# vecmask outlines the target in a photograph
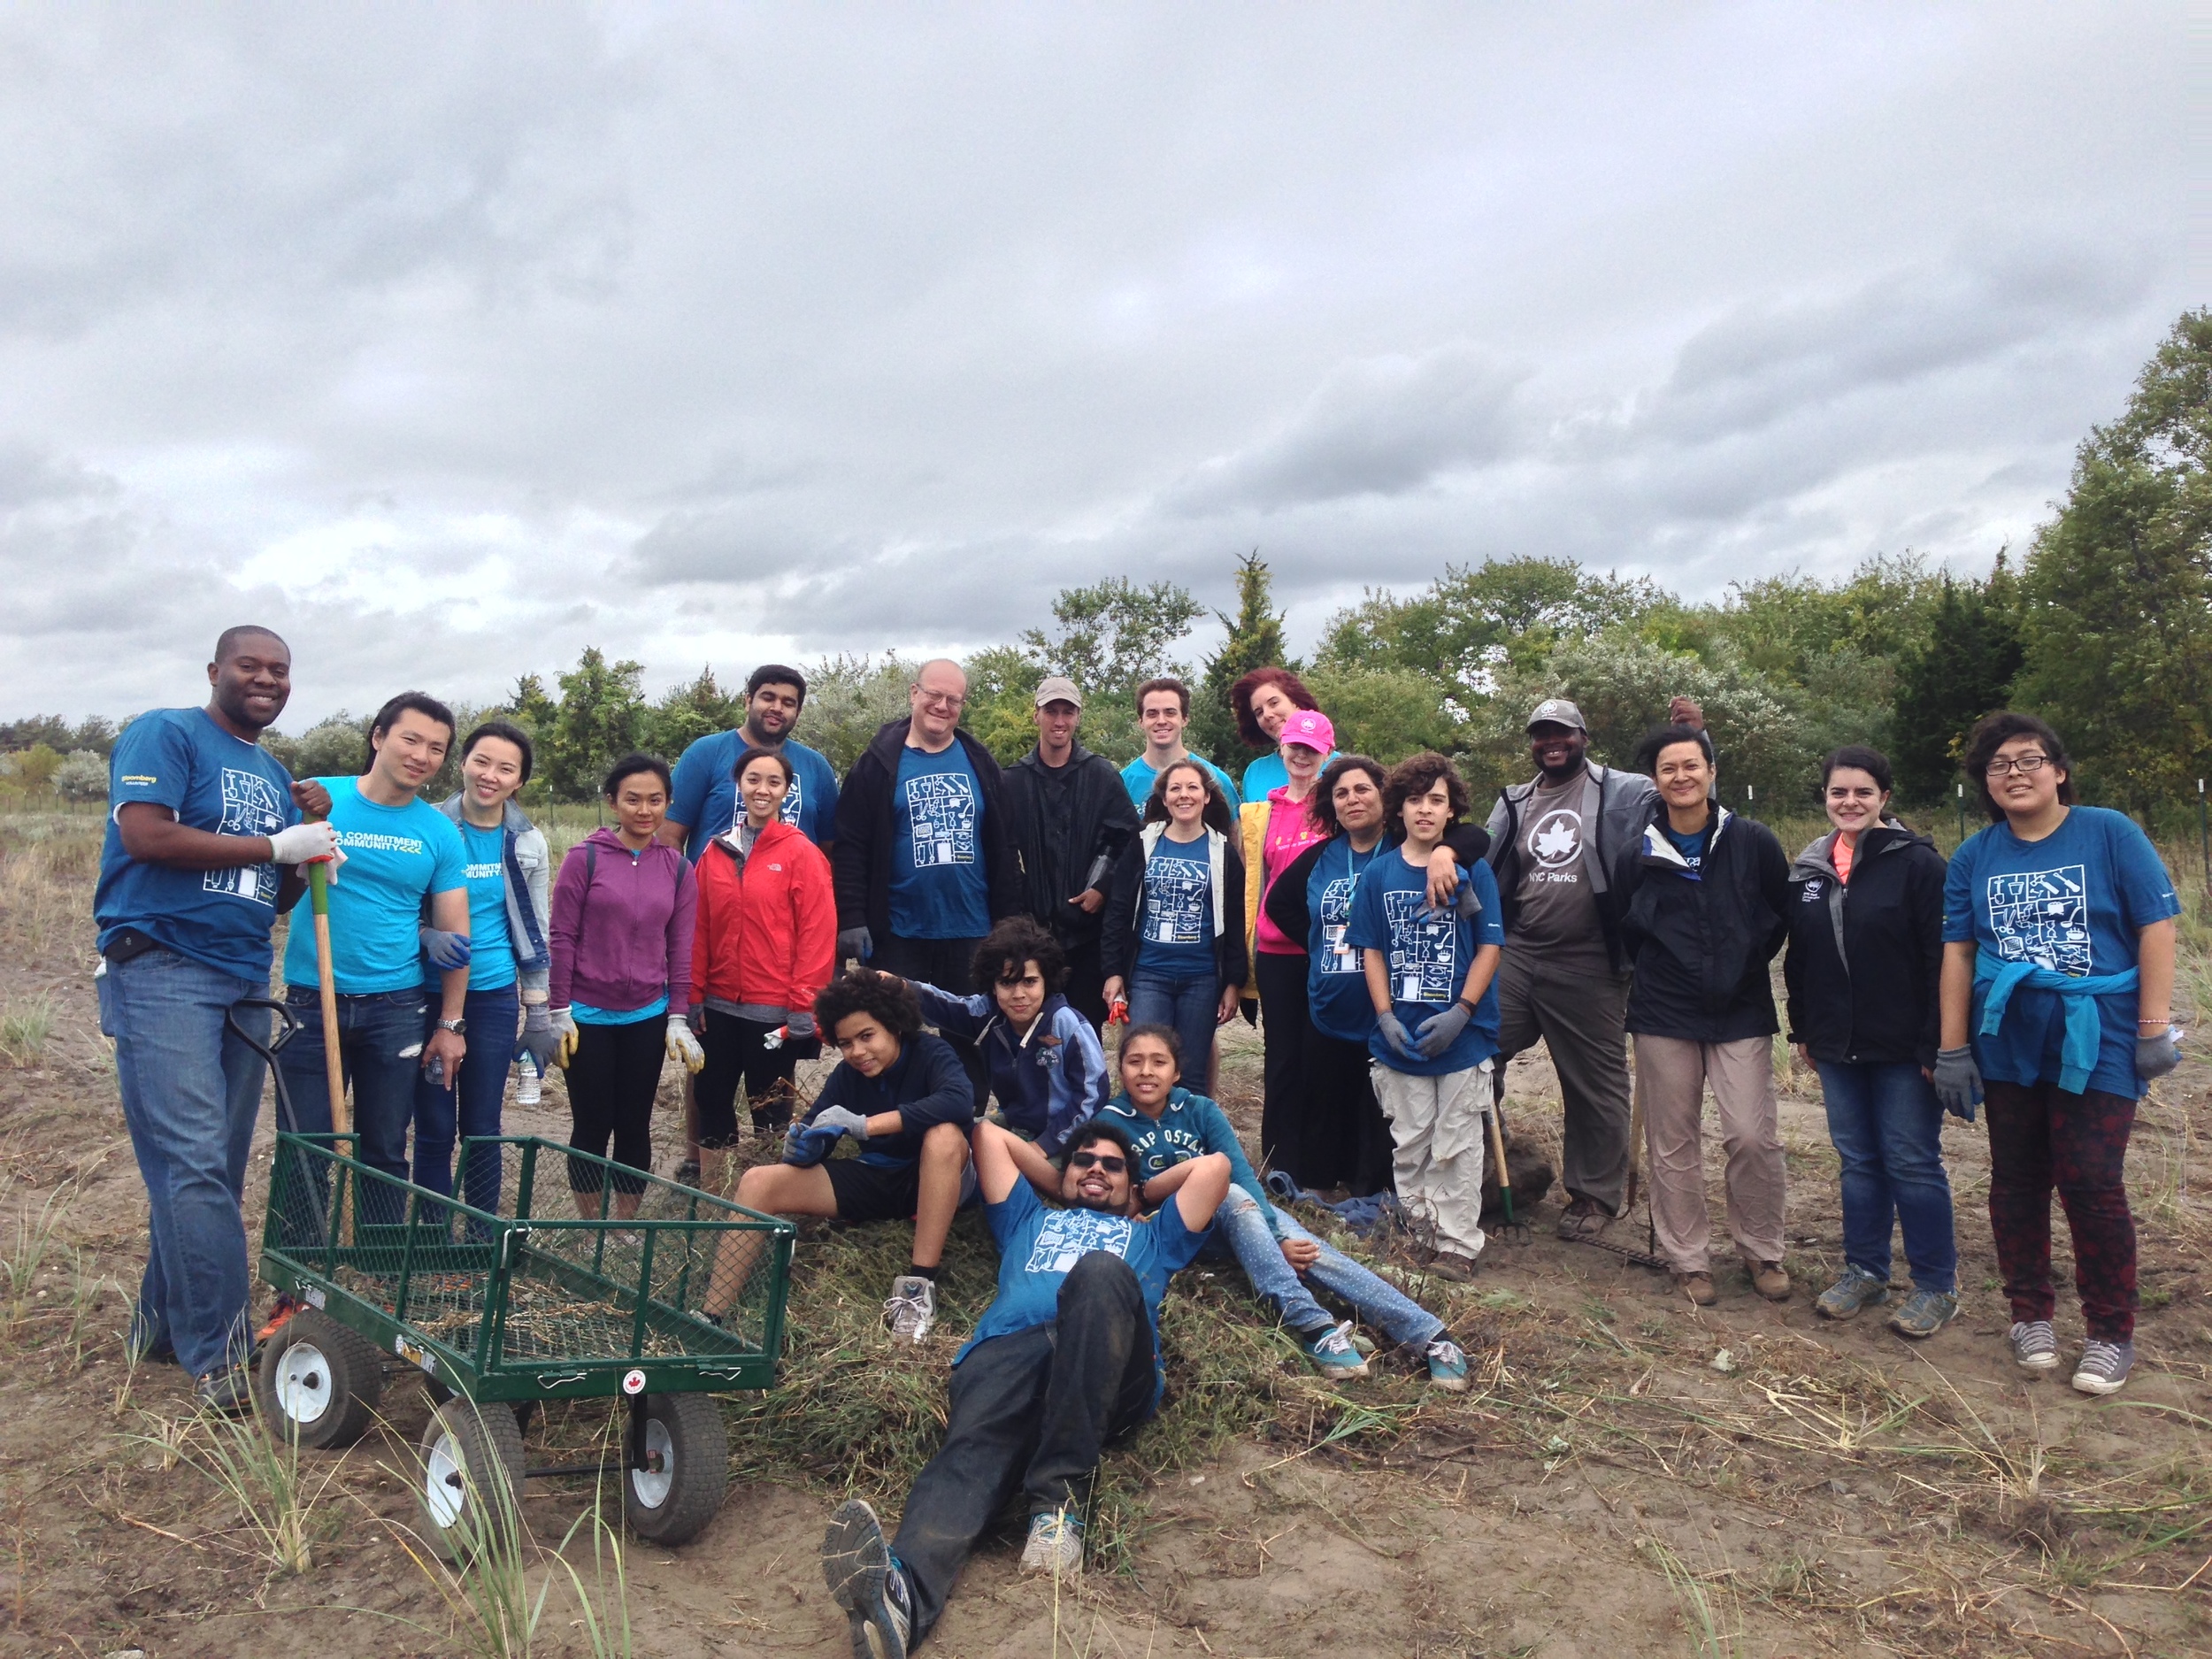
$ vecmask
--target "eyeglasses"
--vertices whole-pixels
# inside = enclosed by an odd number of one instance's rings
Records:
[[[1999,780],[2015,770],[2023,774],[2032,774],[2051,764],[2049,757],[2036,751],[2008,758],[2001,757],[1991,759],[1985,767],[1985,777]]]
[[[964,706],[965,700],[964,694],[952,694],[929,691],[917,687],[916,691],[922,703],[926,706],[956,710]]]
[[[1125,1160],[1118,1156],[1101,1155],[1082,1151],[1071,1154],[1069,1161],[1071,1167],[1079,1170],[1087,1170],[1095,1167],[1110,1176],[1125,1174],[1127,1167]]]

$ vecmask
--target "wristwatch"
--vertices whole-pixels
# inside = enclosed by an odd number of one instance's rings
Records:
[[[458,1034],[465,1034],[466,1024],[465,1018],[447,1019],[441,1018],[435,1022],[438,1029]]]

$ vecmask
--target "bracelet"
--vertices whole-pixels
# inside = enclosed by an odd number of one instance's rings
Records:
[[[1478,1005],[1469,1002],[1463,996],[1456,1000],[1458,1006],[1465,1010],[1471,1018],[1474,1016],[1479,1012]]]

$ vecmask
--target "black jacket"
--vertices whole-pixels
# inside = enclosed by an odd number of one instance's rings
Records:
[[[1665,809],[1655,802],[1640,841],[1621,851],[1612,883],[1620,910],[1620,935],[1634,975],[1627,1005],[1626,1027],[1632,1033],[1710,1043],[1770,1035],[1778,1030],[1767,965],[1787,936],[1788,858],[1770,828],[1712,804],[1714,820],[1698,880],[1691,879],[1683,859],[1660,830]]]
[[[1078,744],[1064,767],[1046,767],[1036,749],[1005,771],[1002,787],[1011,837],[1019,857],[1024,908],[1066,947],[1080,946],[1098,938],[1103,927],[1103,907],[1094,916],[1068,901],[1094,885],[1105,893],[1115,861],[1137,829],[1138,815],[1117,770],[1106,760]]]
[[[1789,947],[1785,966],[1790,1042],[1804,1044],[1816,1059],[1833,1063],[1933,1064],[1939,1044],[1943,903],[1947,862],[1932,842],[1892,820],[1862,833],[1847,883],[1838,882],[1832,858],[1833,832],[1814,841],[1790,868]]]
[[[843,1107],[866,1117],[897,1110],[902,1127],[893,1135],[869,1137],[858,1142],[863,1151],[875,1162],[904,1167],[918,1159],[927,1132],[941,1123],[952,1123],[965,1132],[974,1120],[976,1102],[974,1087],[958,1055],[941,1038],[925,1031],[902,1037],[900,1057],[880,1075],[870,1079],[842,1061],[833,1069],[803,1119],[810,1124],[832,1105]]]
[[[1630,957],[1620,933],[1620,920],[1626,901],[1612,881],[1612,872],[1622,857],[1634,849],[1659,800],[1653,780],[1639,772],[1606,767],[1588,761],[1586,770],[1600,787],[1600,809],[1592,847],[1595,870],[1606,875],[1605,890],[1595,894],[1601,928],[1616,972],[1626,971]],[[1520,813],[1540,781],[1533,779],[1502,790],[1486,826],[1490,841],[1490,859],[1499,888],[1502,923],[1510,941],[1517,920],[1518,888],[1521,883]]]
[[[1141,942],[1147,848],[1141,831],[1131,837],[1115,865],[1108,901],[1104,910],[1105,926],[1102,939],[1102,963],[1105,977],[1129,977],[1133,971]],[[1216,896],[1222,922],[1217,928],[1213,948],[1219,985],[1243,987],[1249,979],[1244,909],[1245,869],[1239,834],[1223,835],[1220,886]]]
[[[892,936],[888,907],[895,835],[893,797],[910,719],[886,723],[853,766],[840,791],[833,867],[840,931],[867,926],[879,942]],[[986,748],[964,728],[955,733],[978,780],[983,807],[979,837],[986,866],[990,919],[994,922],[1023,910],[1018,858],[1012,844],[999,765]]]
[[[1263,908],[1274,926],[1302,949],[1310,949],[1311,919],[1307,894],[1313,869],[1325,849],[1333,847],[1340,835],[1309,847],[1279,873],[1263,895]],[[1443,838],[1463,868],[1484,859],[1490,848],[1488,833],[1480,826],[1462,823],[1454,826]],[[1402,835],[1386,837],[1378,849],[1397,846],[1403,840]]]

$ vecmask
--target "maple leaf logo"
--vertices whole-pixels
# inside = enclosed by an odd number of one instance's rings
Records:
[[[1556,814],[1538,828],[1532,841],[1532,848],[1540,862],[1547,865],[1558,864],[1573,856],[1579,850],[1578,826],[1571,813]]]

